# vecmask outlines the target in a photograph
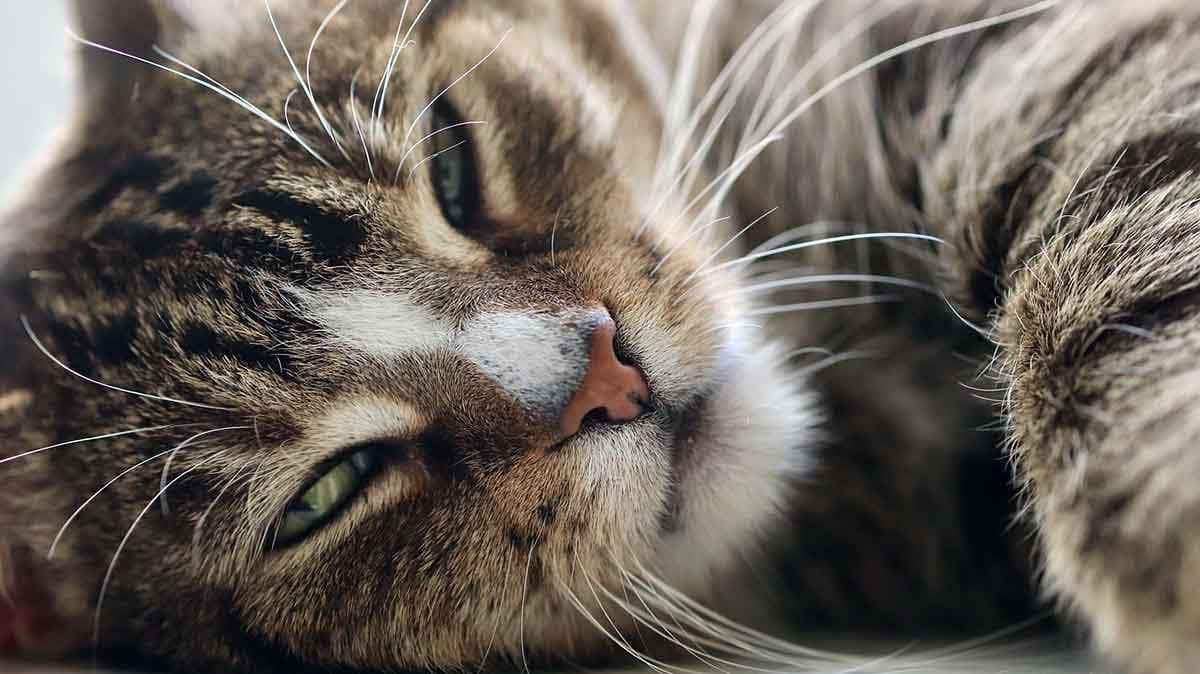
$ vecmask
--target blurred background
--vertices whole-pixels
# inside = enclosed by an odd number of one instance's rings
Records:
[[[23,171],[51,140],[55,131],[67,117],[71,100],[70,38],[64,33],[68,20],[65,0],[1,0],[0,5],[0,89],[6,102],[0,109],[0,203],[11,193]]]

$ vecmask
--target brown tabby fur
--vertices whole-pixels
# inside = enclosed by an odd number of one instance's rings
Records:
[[[152,501],[116,565],[99,621],[103,655],[195,672],[456,668],[601,656],[610,646],[568,596],[622,584],[621,569],[689,556],[699,568],[668,579],[721,610],[740,611],[787,587],[786,618],[821,627],[986,629],[1030,615],[1041,587],[1108,654],[1135,673],[1188,673],[1200,658],[1200,459],[1195,450],[1200,315],[1193,301],[1200,277],[1200,109],[1196,105],[1200,16],[1185,0],[1064,2],[1052,9],[929,42],[841,84],[798,119],[737,185],[727,210],[737,216],[707,241],[687,234],[674,201],[641,232],[659,141],[673,136],[617,4],[586,0],[437,0],[418,28],[420,58],[403,58],[370,169],[347,132],[345,162],[301,93],[290,103],[289,120],[330,166],[221,96],[129,60],[86,50],[81,107],[71,134],[0,232],[5,254],[0,395],[1,457],[81,437],[163,425],[193,425],[63,448],[0,465],[0,575],[52,590],[63,630],[29,650],[89,645],[98,592],[114,550],[160,486],[160,463],[117,482],[73,523],[52,561],[41,560],[64,520],[106,480],[200,431],[223,428],[175,457],[164,510]],[[546,314],[601,303],[618,318],[621,351],[644,370],[659,401],[655,417],[623,436],[598,434],[590,452],[645,449],[638,465],[552,450],[546,423],[458,357],[424,354],[382,361],[336,342],[313,293],[396,292],[460,325],[496,309]],[[669,543],[671,448],[661,435],[717,385],[721,325],[766,320],[742,290],[779,272],[885,274],[935,287],[923,293],[863,281],[777,292],[766,306],[884,293],[901,302],[772,316],[752,345],[746,371],[770,404],[754,408],[736,451],[754,454],[772,427],[810,424],[809,389],[825,417],[820,446],[796,430],[794,453],[815,458],[804,476],[758,474],[738,491],[788,495],[783,518],[762,504],[744,524],[682,518],[683,544]],[[755,68],[706,168],[716,176],[729,164],[761,97],[780,95],[772,65],[792,74],[827,56],[804,93],[905,41],[1021,6],[1014,2],[821,3]],[[140,0],[80,14],[84,36],[151,59],[156,41],[274,116],[297,83],[261,11],[206,30]],[[506,47],[454,90],[466,116],[487,118],[478,143],[495,228],[468,237],[448,229],[421,177],[371,182],[371,168],[397,165],[404,129],[436,91],[481,59],[511,26]],[[355,409],[384,410],[406,453],[343,517],[305,545],[263,553],[272,518],[320,464],[354,437]],[[338,127],[349,128],[349,88],[358,73],[365,110],[392,48],[398,2],[355,0],[330,24],[315,53],[312,89]],[[946,242],[862,241],[813,248],[752,267],[769,275],[699,274],[716,247],[769,208],[781,208],[737,241],[743,251],[809,221],[831,223],[815,232],[925,232]],[[699,63],[698,96],[779,0],[717,3]],[[681,54],[694,3],[643,2],[636,7],[667,61]],[[296,55],[334,5],[324,0],[279,1],[275,11]],[[89,384],[50,362],[24,333],[19,315],[63,363],[99,381],[222,410],[145,399]],[[811,354],[780,359],[774,338],[796,348],[825,347],[861,357],[813,368]],[[821,49],[874,11],[876,19],[831,54]],[[596,106],[617,118],[609,136]]]

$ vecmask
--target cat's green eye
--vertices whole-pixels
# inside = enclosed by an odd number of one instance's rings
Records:
[[[274,546],[286,545],[307,536],[326,523],[346,506],[361,490],[375,469],[378,460],[371,450],[363,450],[355,453],[333,466],[291,503],[278,522],[274,539]]]
[[[477,220],[481,206],[480,184],[476,163],[476,158],[469,131],[471,127],[464,123],[454,107],[444,97],[435,104],[432,113],[432,139],[435,152],[430,160],[433,186],[445,218],[453,226],[462,230],[468,230],[477,225]]]

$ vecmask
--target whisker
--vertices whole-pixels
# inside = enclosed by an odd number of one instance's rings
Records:
[[[530,674],[530,671],[526,649],[525,626],[525,619],[528,597],[529,580],[531,571],[533,558],[538,542],[536,536],[530,544],[530,548],[528,553],[520,604],[519,631],[520,654],[525,674]]]
[[[778,280],[751,285],[721,294],[720,297],[726,297],[775,291],[776,290],[818,284],[845,283],[878,284],[895,286],[917,290],[941,296],[942,292],[928,284],[892,276],[865,274],[830,274],[803,276]]]
[[[777,207],[769,210],[751,222],[738,232],[731,237],[727,242],[715,250],[684,280],[683,285],[690,283],[697,275],[702,273],[705,268],[731,245],[752,228],[772,215],[780,209]]]
[[[468,142],[464,140],[454,145],[434,153],[414,165],[408,175],[408,180],[411,180],[418,170],[425,164],[444,154],[452,151],[466,144]]]
[[[253,430],[254,426],[240,426],[236,427],[230,427],[202,432],[195,435],[185,440],[174,448],[167,460],[164,464],[160,481],[160,488],[165,489],[168,482],[169,471],[178,453],[196,440],[209,435],[220,432],[236,430]],[[160,500],[163,516],[170,516],[170,511],[165,494]]]
[[[270,0],[263,0],[267,13],[269,21],[276,36],[282,51],[290,66],[298,83],[308,99],[322,126],[341,154],[349,160],[349,157],[317,101],[309,83],[301,72],[291,54],[273,13]],[[317,41],[327,25],[346,4],[349,0],[342,0],[321,24],[310,47],[309,55],[310,59]]]
[[[770,257],[806,249],[845,242],[884,239],[902,239],[926,241],[942,245],[949,245],[943,239],[933,236],[924,234],[900,232],[884,232],[880,233],[866,233],[829,237],[817,240],[793,244],[773,249],[750,254],[710,268],[698,273],[705,275]]]
[[[433,1],[428,0],[415,17],[404,37],[393,45],[393,51],[389,59],[385,73],[380,85],[376,120],[382,124],[390,82],[401,54],[410,44],[411,35]],[[402,27],[404,17],[410,0],[406,0],[402,14],[400,26]],[[396,36],[399,37],[399,29]]]
[[[512,33],[514,29],[510,28],[503,35],[497,44],[481,59],[430,100],[414,119],[405,134],[402,146],[407,148],[413,132],[424,117],[441,98],[459,83],[468,77],[479,68],[496,53]],[[404,167],[400,165],[397,169],[397,179],[400,172]]]
[[[420,146],[429,140],[444,132],[466,126],[483,125],[488,123],[485,121],[470,121],[456,123],[439,129],[416,141],[405,153],[401,158],[399,162],[400,166],[403,167],[410,155]]]
[[[380,110],[380,101],[393,72],[393,63],[401,47],[401,34],[404,30],[405,21],[411,0],[405,0],[389,54],[372,102],[370,119],[372,130],[372,140],[377,141],[376,129],[382,117]]]
[[[359,111],[359,107],[356,95],[356,89],[361,70],[356,72],[350,83],[350,97],[349,106],[351,110],[352,118],[358,136],[360,140],[364,155],[372,180],[376,179],[371,152],[363,129]]]
[[[885,303],[903,301],[903,296],[885,294],[828,300],[797,303],[751,310],[746,315],[751,317],[760,316],[768,316],[791,313],[863,306]]]
[[[693,227],[686,236],[677,243],[665,254],[661,258],[650,274],[655,275],[669,259],[675,253],[694,237],[707,231],[723,222],[731,220],[731,216],[725,216],[711,221],[700,227]]]
[[[131,538],[136,528],[152,508],[155,502],[169,489],[183,479],[223,453],[217,452],[188,469],[172,480],[165,489],[160,490],[147,504],[138,515],[120,542],[108,567],[102,582],[99,596],[97,602],[93,627],[93,650],[98,654],[101,628],[101,619],[104,602],[117,563],[121,554]]]
[[[601,605],[599,607],[612,627],[612,631],[605,627],[591,612],[570,587],[562,583],[560,589],[580,615],[615,645],[623,651],[659,674],[676,674],[676,672],[684,672],[688,674],[701,674],[693,670],[674,666],[650,657],[634,648],[622,637],[614,622]],[[594,584],[584,571],[585,579],[595,597]],[[581,567],[576,556],[576,568]],[[600,601],[597,595],[596,600],[599,605]]]
[[[206,75],[201,78],[144,58],[84,38],[68,28],[65,32],[75,41],[83,45],[133,60],[170,73],[208,89],[228,99],[283,133],[298,144],[311,156],[325,167],[332,168],[331,164],[300,136],[289,129],[246,99],[233,93],[223,86],[214,84],[215,80]],[[194,72],[200,72],[192,67]]]
[[[704,191],[710,191],[718,182],[723,184],[716,194],[721,195],[730,188],[756,158],[764,152],[771,142],[763,142],[778,137],[793,122],[845,84],[900,56],[930,44],[1012,22],[1047,10],[1058,4],[1060,0],[1045,0],[1036,4],[1010,12],[938,31],[916,38],[884,51],[837,76],[816,91],[774,124],[768,136],[737,157],[731,165],[738,167],[736,171],[725,170],[724,175],[714,179]]]
[[[144,460],[125,470],[109,481],[87,499],[68,517],[55,536],[47,554],[48,560],[53,558],[62,538],[71,524],[85,509],[109,488],[128,475],[140,468],[164,456],[177,452],[180,448],[201,437],[225,430],[234,430],[234,428],[228,428],[209,431],[195,435],[177,446],[163,451]]]
[[[689,15],[674,74],[669,83],[670,87],[663,116],[664,122],[664,133],[660,143],[652,194],[658,194],[661,176],[668,172],[667,164],[668,146],[672,148],[670,155],[674,156],[690,134],[672,138],[669,133],[680,126],[687,117],[687,109],[692,97],[692,91],[696,84],[702,47],[702,39],[707,32],[718,4],[715,0],[707,0],[694,3]],[[651,211],[650,218],[657,212],[656,208]]]
[[[653,193],[657,199],[655,205],[643,220],[643,230],[672,196],[679,193],[681,184],[698,165],[714,142],[717,134],[732,112],[737,96],[750,82],[750,77],[734,77],[738,73],[753,68],[787,32],[792,14],[802,9],[806,13],[815,3],[805,5],[794,3],[781,5],[763,20],[735,52],[716,77],[703,98],[694,107],[693,113],[675,141],[669,159],[660,156]],[[722,102],[709,126],[705,136],[689,162],[681,169],[676,169],[687,142],[693,135],[709,111],[718,100]],[[689,87],[674,93],[674,103],[680,107],[691,104]],[[661,175],[668,172],[678,175],[664,193],[661,187]],[[681,59],[681,65],[691,61],[693,69],[698,58],[694,56],[689,59]],[[678,124],[668,120],[665,128],[674,129]],[[689,29],[689,33],[704,30],[704,25]],[[726,89],[731,79],[734,87]],[[695,77],[689,74],[688,81]]]
[[[35,455],[63,447],[88,443],[118,437],[142,434],[175,428],[175,424],[128,430],[59,443],[37,449],[27,451],[8,458],[0,459],[0,465],[26,458]]]
[[[504,614],[500,611],[496,611],[496,618],[490,639],[481,659],[476,674],[482,674],[486,667],[489,658],[494,647],[495,643]],[[505,581],[507,587],[507,581],[511,568],[511,556],[505,556],[504,567],[501,576]],[[507,597],[507,590],[504,595]]]
[[[810,376],[817,373],[831,368],[839,364],[852,361],[873,359],[883,357],[879,352],[864,350],[862,351],[855,351],[833,355],[814,364],[797,370],[796,374],[802,377]]]
[[[229,490],[238,484],[239,480],[248,467],[255,463],[253,457],[244,460],[233,476],[225,483],[197,521],[194,528],[192,545],[193,553],[193,563],[197,561],[195,556],[199,549],[201,535],[210,515],[221,500]]]

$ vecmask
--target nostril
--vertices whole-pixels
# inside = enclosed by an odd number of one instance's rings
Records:
[[[564,437],[575,436],[588,421],[605,421],[611,423],[626,423],[641,417],[650,398],[649,388],[640,370],[618,357],[616,349],[616,324],[606,312],[603,318],[592,328],[587,370],[579,387],[563,412],[560,422],[560,431]]]

